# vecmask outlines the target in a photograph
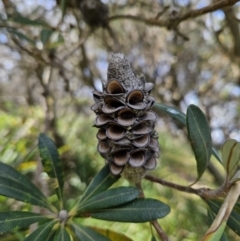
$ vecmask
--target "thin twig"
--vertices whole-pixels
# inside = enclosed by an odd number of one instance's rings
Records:
[[[144,178],[153,182],[155,182],[161,184],[161,185],[176,189],[176,190],[188,193],[196,194],[202,198],[207,199],[214,199],[218,197],[222,197],[226,195],[228,189],[231,184],[225,181],[218,189],[214,189],[204,188],[195,189],[189,186],[184,186],[170,182],[166,181],[156,177],[146,174]]]
[[[180,14],[176,17],[174,18],[160,19],[152,18],[146,19],[139,16],[129,15],[116,15],[108,18],[108,21],[113,21],[119,19],[130,19],[135,21],[142,22],[148,25],[163,27],[167,27],[169,29],[173,29],[177,27],[179,23],[186,20],[190,18],[195,18],[202,15],[227,7],[231,6],[240,1],[240,0],[223,0],[221,1],[215,2],[207,6],[200,9],[192,9],[182,14]]]
[[[163,230],[160,225],[157,221],[158,220],[155,220],[150,222],[155,229],[162,241],[169,241],[169,239],[166,234]]]
[[[158,220],[154,220],[149,223],[155,228],[155,229],[158,235],[162,241],[169,241],[168,237],[161,227],[159,223],[156,221]],[[135,184],[136,186],[140,191],[139,197],[141,198],[145,198],[145,196],[142,188],[141,181],[140,182]]]
[[[176,189],[176,190],[184,192],[191,193],[198,195],[199,195],[199,191],[193,188],[184,186],[170,182],[164,180],[153,176],[148,174],[146,174],[144,178],[153,182],[155,182],[163,185],[164,186],[165,186]]]

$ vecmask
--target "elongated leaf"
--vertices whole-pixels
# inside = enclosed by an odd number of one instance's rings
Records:
[[[208,211],[209,227],[211,225],[214,220],[216,216],[215,212],[214,214],[213,212],[210,208]],[[226,237],[225,233],[223,233],[220,239],[220,241],[228,241],[227,237]]]
[[[155,107],[157,109],[158,109],[168,114],[172,117],[177,120],[184,125],[186,125],[186,115],[182,112],[176,108],[171,106],[166,105],[158,103],[156,103],[152,106]]]
[[[223,222],[215,231],[208,234],[204,236],[205,237],[201,240],[204,241],[219,241],[221,238],[224,232],[226,226],[226,222]]]
[[[228,176],[232,177],[235,173],[239,163],[240,159],[240,143],[235,140],[232,140],[232,139],[225,142],[222,148],[222,155],[223,165],[226,171]]]
[[[99,219],[111,221],[128,222],[138,223],[152,221],[163,217],[167,215],[170,211],[170,207],[164,203],[154,199],[138,199],[128,204],[120,206],[122,207],[111,208],[99,211],[100,212],[90,212],[90,216],[94,218]]]
[[[89,227],[85,227],[81,225],[77,225],[73,224],[72,226],[74,230],[77,237],[82,241],[111,241],[110,239],[105,236],[101,235],[103,234],[98,233],[90,228]]]
[[[196,181],[199,180],[202,175],[207,167],[211,156],[212,148],[212,143],[210,129],[208,125],[208,123],[205,116],[201,110],[196,106],[194,105],[190,105],[187,110],[187,124],[188,134],[193,151],[195,155],[195,158],[197,162],[197,167],[198,177]]]
[[[156,236],[152,236],[151,241],[157,241],[155,237]]]
[[[34,190],[32,190],[22,184],[18,182],[17,182],[11,178],[5,177],[0,177],[0,195],[13,198],[27,203],[32,203],[30,204],[36,205],[50,209],[51,207],[49,203],[46,198],[44,198],[37,193],[34,192]]]
[[[42,215],[36,213],[20,211],[8,211],[6,212],[0,212],[0,233],[4,233],[7,232],[21,228],[27,227],[31,224],[36,222],[43,221],[50,218],[48,216]]]
[[[15,22],[19,24],[25,25],[38,26],[43,26],[47,27],[48,25],[47,23],[42,20],[39,19],[33,20],[29,18],[25,17],[21,15],[14,15],[9,18],[9,20]]]
[[[48,222],[40,226],[32,233],[25,238],[24,241],[46,241],[44,240],[48,241],[50,236],[51,236],[51,232],[53,227],[58,221],[59,220],[54,220],[50,222]]]
[[[27,36],[21,32],[14,29],[8,29],[7,31],[11,34],[15,35],[21,40],[23,40],[29,42],[30,44],[35,46],[35,41]]]
[[[62,0],[60,1],[60,5],[62,12],[62,20],[64,18],[67,6],[67,4],[68,0]]]
[[[51,139],[44,134],[42,132],[39,136],[39,148],[40,154],[44,168],[44,171],[46,171],[50,177],[55,178],[56,182],[57,182],[57,186],[55,190],[62,205],[63,196],[62,198],[62,196],[64,181],[64,175],[62,165],[62,163],[55,145]]]
[[[106,190],[114,183],[119,179],[119,177],[113,176],[110,171],[108,165],[105,165],[100,171],[94,178],[89,185],[83,194],[83,195],[80,200],[80,203],[84,202],[83,201],[88,199],[97,194],[102,192]]]
[[[57,241],[71,241],[70,235],[69,234],[65,228],[63,227],[65,226],[61,226],[60,231],[58,234],[58,236]]]
[[[46,43],[47,43],[54,31],[55,30],[49,29],[43,29],[40,34],[40,38],[44,46]]]
[[[79,205],[78,212],[83,212],[95,210],[100,210],[106,208],[112,207],[124,204],[133,200],[139,195],[139,191],[137,188],[129,187],[120,187],[116,188],[110,189],[100,193],[84,202],[84,203]]]
[[[13,179],[13,180],[21,185],[23,185],[30,190],[32,194],[39,197],[41,199],[46,199],[47,202],[47,200],[43,193],[39,190],[37,186],[33,184],[30,180],[15,169],[12,167],[8,165],[1,162],[0,163],[0,177],[5,177]]]
[[[231,213],[227,222],[228,227],[232,229],[239,237],[240,235],[240,215],[234,208]],[[222,202],[214,200],[208,200],[206,201],[212,211],[216,214],[217,214],[222,204]],[[238,210],[238,206],[236,209]]]
[[[155,103],[154,106],[155,108],[164,112],[168,114],[176,120],[177,120],[181,123],[186,126],[186,115],[182,112],[176,108],[175,107],[162,104],[158,103]],[[222,163],[222,161],[220,157],[215,149],[216,148],[212,148],[212,153],[219,162]]]
[[[119,233],[109,229],[104,229],[97,227],[92,227],[90,228],[105,236],[109,238],[110,240],[115,241],[133,241],[133,240],[122,233]]]

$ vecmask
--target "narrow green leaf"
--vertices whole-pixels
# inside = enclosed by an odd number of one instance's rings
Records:
[[[227,221],[227,223],[228,227],[232,229],[239,237],[240,235],[240,215],[236,210],[240,209],[239,208],[237,204],[236,206],[237,207],[233,209]],[[214,200],[206,200],[207,203],[211,210],[216,214],[217,214],[222,204],[222,202]]]
[[[14,29],[7,29],[7,31],[11,34],[15,35],[16,36],[21,40],[24,40],[35,46],[35,41],[27,36],[21,32]]]
[[[116,232],[110,229],[98,228],[100,227],[93,226],[95,227],[90,227],[90,228],[107,237],[111,240],[114,241],[133,241],[133,240],[125,235],[126,234]]]
[[[197,162],[197,167],[198,177],[196,181],[198,181],[206,169],[208,165],[211,156],[212,148],[212,143],[210,129],[206,118],[202,111],[196,106],[194,105],[190,105],[187,110],[187,126],[189,139]]]
[[[65,228],[63,227],[65,226],[61,226],[60,231],[59,230],[57,241],[71,241],[70,235],[69,234]]]
[[[11,16],[9,19],[9,21],[11,21],[15,22],[19,24],[25,25],[38,26],[43,26],[47,27],[48,25],[47,23],[40,19],[33,20],[31,19],[18,14],[18,15]]]
[[[62,12],[62,20],[64,18],[67,6],[67,0],[61,0],[60,5]]]
[[[82,241],[111,241],[110,239],[105,236],[101,235],[103,234],[98,233],[90,228],[89,227],[85,227],[81,225],[77,225],[73,224],[72,226],[74,230],[77,237]]]
[[[136,199],[136,200],[128,204],[120,206],[120,207],[105,209],[98,212],[98,211],[94,212],[90,212],[89,215],[94,218],[99,219],[111,221],[125,222],[129,222],[138,223],[152,221],[163,217],[167,215],[170,211],[170,207],[164,203],[158,200],[152,199]]]
[[[40,37],[41,41],[43,44],[44,45],[47,43],[54,31],[55,30],[49,29],[42,29],[42,31],[40,33]]]
[[[151,241],[156,241],[158,240],[154,237],[156,236],[152,236]]]
[[[23,185],[30,190],[32,194],[39,197],[41,199],[46,199],[47,203],[48,202],[46,198],[43,193],[39,190],[37,186],[32,183],[28,178],[23,175],[18,171],[12,167],[8,165],[1,162],[0,163],[0,177],[5,177],[13,179],[13,180],[21,185]]]
[[[235,174],[237,168],[240,160],[240,143],[235,140],[232,139],[225,142],[222,148],[222,155],[223,165],[226,171],[228,176],[231,177]]]
[[[215,212],[214,214],[213,212],[210,208],[208,211],[208,219],[209,227],[211,225],[214,220],[216,216]],[[220,239],[220,241],[228,241],[227,237],[226,236],[224,232]]]
[[[19,228],[23,228],[27,227],[31,224],[36,222],[43,221],[50,218],[48,216],[42,215],[36,213],[20,211],[9,211],[5,212],[0,212],[0,233],[3,233],[19,229]]]
[[[52,232],[51,232],[53,227],[58,221],[59,220],[54,220],[49,222],[48,222],[40,226],[32,233],[25,238],[24,241],[38,241],[49,240],[49,236],[50,236]]]
[[[88,199],[106,190],[114,183],[119,179],[119,177],[113,176],[110,171],[108,165],[105,165],[98,173],[93,179],[83,194],[81,198],[79,203],[82,203],[83,201]]]
[[[31,189],[16,181],[11,178],[5,177],[0,177],[0,195],[2,195],[8,197],[14,198],[14,199],[22,201],[26,203],[31,203],[31,204],[51,209],[51,205],[46,198],[45,198],[34,192],[34,190],[31,190]]]
[[[176,120],[177,120],[181,123],[186,126],[186,115],[182,112],[176,108],[171,106],[166,105],[158,103],[155,103],[153,106],[157,109],[162,111],[168,114]],[[215,149],[216,148],[212,148],[212,153],[219,162],[222,163],[222,161],[220,157]]]
[[[80,213],[88,211],[105,209],[106,208],[112,207],[124,204],[133,200],[139,195],[139,191],[137,188],[129,187],[119,187],[117,188],[109,189],[94,196],[83,203],[79,205],[78,210]]]
[[[219,241],[221,238],[224,232],[226,226],[226,222],[223,222],[217,229],[205,236],[204,235],[203,241]]]
[[[166,105],[158,103],[156,103],[152,106],[155,107],[157,109],[158,109],[168,114],[172,117],[177,120],[181,123],[186,126],[186,115],[182,112],[176,108],[171,106]]]
[[[41,133],[38,138],[39,142],[39,148],[40,154],[44,168],[44,170],[50,177],[55,179],[56,181],[56,186],[55,190],[62,205],[63,198],[62,196],[64,181],[64,175],[63,171],[62,162],[59,156],[59,154],[55,145],[53,141],[48,137],[45,134]]]

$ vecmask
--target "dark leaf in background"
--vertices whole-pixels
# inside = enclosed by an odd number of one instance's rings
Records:
[[[54,31],[55,30],[49,29],[43,29],[40,33],[40,38],[44,46],[46,43],[47,43]]]
[[[43,133],[41,133],[38,138],[39,142],[39,147],[40,155],[42,159],[44,170],[50,177],[55,179],[57,183],[57,187],[55,189],[59,199],[62,203],[63,198],[62,196],[64,181],[64,175],[63,171],[62,162],[59,156],[59,154],[55,145],[53,141]]]
[[[188,135],[197,163],[197,167],[198,177],[196,181],[198,181],[206,169],[210,160],[211,155],[212,151],[212,142],[210,129],[206,118],[204,114],[198,107],[194,105],[190,105],[187,110],[187,119],[186,117],[187,123]]]
[[[37,26],[41,26],[48,27],[49,25],[47,23],[40,19],[33,20],[29,18],[23,16],[19,14],[11,16],[10,15],[9,21],[12,21],[17,23],[18,24],[26,25]]]
[[[22,40],[26,41],[32,45],[36,46],[35,45],[35,41],[34,40],[30,38],[26,35],[21,32],[14,29],[7,29],[7,31],[11,34],[16,36],[21,40]]]

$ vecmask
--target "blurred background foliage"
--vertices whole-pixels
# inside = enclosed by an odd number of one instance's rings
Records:
[[[0,6],[0,161],[14,166],[27,175],[47,194],[51,192],[47,186],[48,179],[42,172],[37,149],[37,137],[40,132],[45,132],[53,138],[62,156],[67,181],[65,189],[69,199],[69,205],[72,205],[98,170],[103,166],[104,161],[97,152],[96,130],[92,126],[94,122],[94,115],[90,109],[93,103],[92,90],[102,90],[102,81],[106,81],[108,58],[112,52],[122,52],[129,60],[137,74],[143,73],[148,81],[154,83],[155,87],[152,94],[158,102],[175,106],[184,112],[189,104],[196,104],[205,112],[210,124],[214,146],[220,148],[224,141],[230,138],[240,141],[240,15],[240,1],[228,1],[236,4],[209,10],[207,14],[201,14],[182,19],[183,14],[213,6],[218,1],[210,0],[152,0],[148,1],[118,0],[45,0],[1,0]],[[145,181],[143,185],[148,197],[160,198],[171,206],[173,212],[160,222],[163,228],[173,241],[182,240],[198,240],[207,229],[206,218],[206,206],[196,197],[185,194]],[[183,127],[162,113],[158,113],[160,117],[157,126],[161,148],[161,156],[158,167],[153,173],[164,179],[186,185],[190,184],[196,177],[195,164]],[[150,237],[148,224],[140,225],[103,222],[87,220],[92,225],[106,226],[143,240]],[[211,187],[221,182],[224,173],[217,161],[213,160],[209,170],[201,179],[199,184]],[[0,197],[0,210],[28,209],[27,205]],[[121,185],[129,185],[126,181],[121,180]]]

